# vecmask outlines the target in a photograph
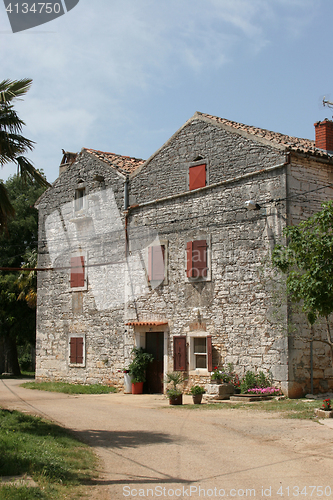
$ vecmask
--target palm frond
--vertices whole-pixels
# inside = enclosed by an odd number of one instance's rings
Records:
[[[8,103],[9,102],[16,98],[18,98],[26,94],[30,88],[32,83],[32,79],[25,78],[27,79],[15,80],[14,81],[7,79],[0,82],[0,104]]]
[[[46,179],[46,178],[41,175],[40,172],[33,167],[32,163],[30,163],[28,159],[22,156],[19,156],[15,158],[15,160],[18,164],[19,172],[23,180],[26,181],[27,179],[31,179],[36,181],[36,183],[43,187],[50,187],[50,185]]]

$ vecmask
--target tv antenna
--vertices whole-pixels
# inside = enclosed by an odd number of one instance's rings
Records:
[[[326,106],[330,108],[333,108],[333,102],[327,99],[326,100],[324,95],[322,102],[322,103],[324,107]]]

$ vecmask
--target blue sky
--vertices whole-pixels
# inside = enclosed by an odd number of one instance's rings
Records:
[[[85,147],[148,159],[196,110],[298,137],[314,138],[314,122],[333,115],[333,110],[320,106],[322,96],[333,98],[332,34],[333,2],[328,0],[80,0],[79,4],[65,15],[44,25],[23,32],[12,34],[2,1],[0,7],[1,79],[18,79],[28,77],[33,79],[33,86],[23,101],[15,105],[26,124],[23,134],[37,143],[34,152],[28,155],[36,167],[44,170],[50,183],[57,178],[62,149],[76,152]],[[0,173],[3,179],[16,170],[14,166],[6,166]]]

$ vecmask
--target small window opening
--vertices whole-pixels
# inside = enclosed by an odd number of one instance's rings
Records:
[[[84,208],[84,204],[85,188],[80,188],[82,189],[77,189],[75,192],[75,211],[79,211],[83,209]]]
[[[194,360],[195,368],[207,368],[207,346],[206,337],[196,337],[193,339],[194,345],[193,344],[194,352]]]

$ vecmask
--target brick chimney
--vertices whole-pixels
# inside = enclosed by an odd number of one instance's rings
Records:
[[[314,124],[315,128],[315,145],[317,148],[325,150],[329,152],[333,152],[333,121],[326,119],[321,122],[317,122]]]

